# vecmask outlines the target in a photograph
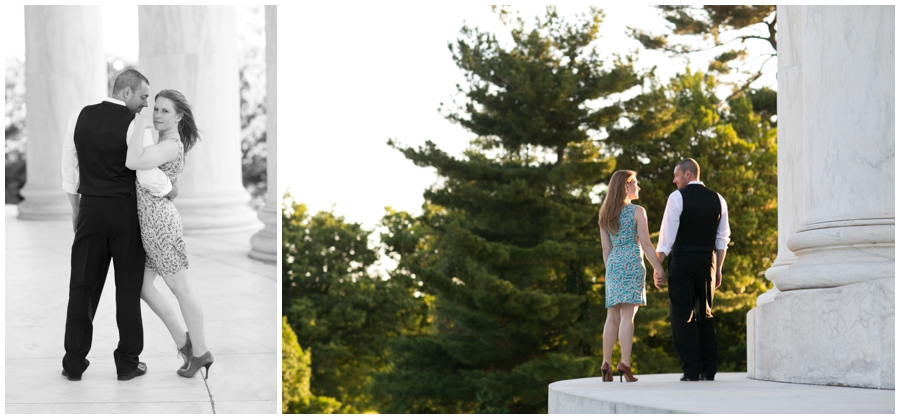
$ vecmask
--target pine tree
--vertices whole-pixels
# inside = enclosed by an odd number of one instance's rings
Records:
[[[593,44],[598,36],[603,12],[594,8],[574,25],[564,22],[551,7],[529,32],[520,18],[514,21],[501,9],[500,16],[510,28],[513,44],[506,48],[491,34],[463,26],[463,38],[450,45],[454,61],[465,73],[469,85],[458,88],[468,101],[445,116],[478,136],[462,158],[451,157],[430,142],[415,150],[389,142],[416,165],[435,168],[443,183],[426,191],[422,217],[390,213],[385,222],[392,230],[385,243],[400,259],[399,269],[421,283],[419,291],[432,297],[428,333],[396,341],[394,368],[379,379],[378,391],[384,395],[387,412],[432,413],[534,413],[547,411],[547,385],[553,381],[594,375],[599,368],[599,340],[603,323],[603,300],[596,279],[602,276],[602,254],[597,224],[597,206],[590,194],[611,175],[614,163],[598,144],[597,131],[616,120],[622,111],[617,105],[598,106],[600,102],[641,83],[628,57],[604,64]]]

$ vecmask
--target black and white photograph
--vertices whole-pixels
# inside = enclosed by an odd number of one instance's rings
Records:
[[[5,317],[5,412],[82,414],[213,413],[272,414],[279,413],[279,322],[277,296],[276,114],[277,6],[254,5],[226,6],[68,6],[4,5],[2,17],[6,82]]]

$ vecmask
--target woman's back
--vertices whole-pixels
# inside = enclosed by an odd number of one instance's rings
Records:
[[[606,307],[609,308],[617,304],[624,303],[642,305],[646,305],[645,285],[646,269],[643,263],[643,252],[640,246],[634,215],[637,206],[628,203],[621,210],[619,216],[619,230],[615,233],[610,232],[609,234],[612,245],[606,264]]]

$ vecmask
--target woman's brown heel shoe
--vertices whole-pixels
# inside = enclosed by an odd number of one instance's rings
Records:
[[[613,381],[613,377],[611,365],[608,362],[604,362],[601,368],[602,377],[602,381],[605,382],[611,382]]]
[[[617,367],[620,377],[620,383],[624,374],[625,381],[630,382],[635,382],[639,380],[633,376],[632,372],[630,367],[620,362]]]
[[[181,369],[177,371],[178,375],[189,378],[193,377],[199,369],[205,367],[206,371],[204,378],[208,378],[208,371],[214,360],[212,354],[208,351],[199,357],[192,357],[190,363],[185,369]]]

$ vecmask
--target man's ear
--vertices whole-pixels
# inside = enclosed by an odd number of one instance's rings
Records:
[[[128,98],[133,94],[133,91],[131,87],[129,86],[130,87],[125,87],[122,92],[123,93],[123,97],[127,99]]]

